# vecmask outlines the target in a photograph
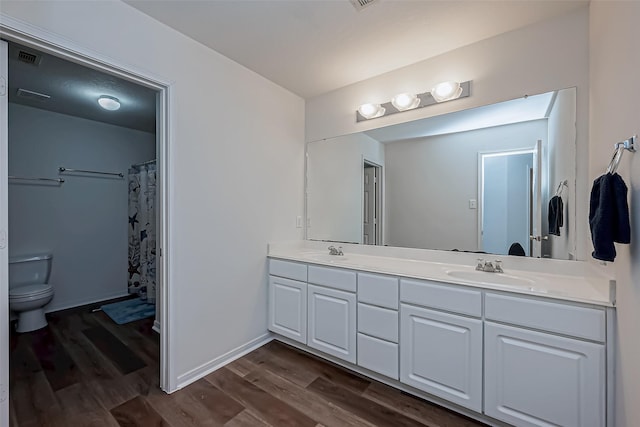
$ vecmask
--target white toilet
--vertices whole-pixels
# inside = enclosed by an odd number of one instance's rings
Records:
[[[51,270],[52,254],[40,254],[38,255],[28,255],[17,257],[10,257],[9,262],[9,308],[18,315],[18,321],[16,327],[16,332],[30,332],[45,327],[47,323],[44,312],[44,307],[52,300],[54,293],[52,286],[47,284]]]

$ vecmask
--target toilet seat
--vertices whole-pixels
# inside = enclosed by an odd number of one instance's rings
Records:
[[[35,284],[33,285],[28,285],[20,286],[13,288],[9,289],[9,299],[11,300],[30,299],[35,298],[42,297],[53,292],[52,286],[48,284]]]

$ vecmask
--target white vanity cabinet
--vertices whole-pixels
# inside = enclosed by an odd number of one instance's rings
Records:
[[[432,282],[401,279],[400,338],[400,381],[408,385],[478,412],[482,412],[482,396],[483,324],[480,318],[482,310],[480,291],[458,288]],[[473,315],[479,318],[467,317]]]
[[[600,309],[490,293],[485,294],[485,415],[519,426],[606,426],[606,373],[605,344],[600,342],[605,340],[605,311]],[[494,321],[506,322],[513,325],[498,324]],[[542,329],[547,331],[533,330],[528,328]]]
[[[356,364],[356,273],[348,270],[314,266],[309,266],[307,294],[308,298],[308,330],[307,345],[318,350],[351,363]]]
[[[268,326],[269,330],[306,345],[307,339],[307,268],[306,264],[277,260],[270,260],[269,267]]]
[[[503,423],[518,426],[606,426],[613,427],[613,350],[611,339],[614,332],[614,310],[606,304],[592,304],[468,285],[462,285],[426,278],[412,278],[337,266],[337,261],[327,265],[272,258],[269,262],[269,328],[283,341],[366,375],[382,380],[402,390],[439,403],[493,425]]]
[[[398,296],[398,278],[389,276],[367,273],[358,273],[358,287],[357,298],[358,302],[357,321],[357,365],[390,378],[399,380],[399,352],[398,345],[399,335]]]

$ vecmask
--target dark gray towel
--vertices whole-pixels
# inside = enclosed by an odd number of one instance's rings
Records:
[[[614,243],[630,243],[630,224],[627,197],[627,187],[622,178],[617,174],[607,174],[601,176],[594,181],[591,193],[589,219],[594,249],[592,256],[597,259],[605,261],[614,261],[616,254]]]
[[[548,211],[549,234],[560,236],[560,229],[563,225],[563,202],[561,196],[555,196],[550,199]]]

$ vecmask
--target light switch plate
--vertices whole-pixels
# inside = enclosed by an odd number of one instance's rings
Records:
[[[303,225],[302,218],[301,216],[297,216],[296,219],[296,228],[302,228],[302,223]]]
[[[475,199],[469,199],[469,209],[477,209],[477,200]]]

